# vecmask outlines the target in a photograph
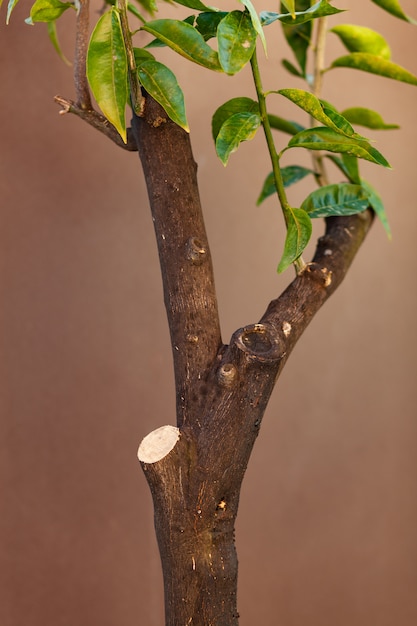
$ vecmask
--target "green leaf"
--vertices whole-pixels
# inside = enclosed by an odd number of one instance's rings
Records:
[[[168,45],[161,40],[156,38],[150,42],[145,46],[147,49],[157,47],[165,47]],[[195,27],[195,22],[196,20],[195,15],[191,15],[182,20],[183,22]]]
[[[60,46],[57,34],[56,21],[52,21],[47,24],[48,35],[57,53],[61,59],[66,65],[71,66],[71,63],[66,57],[63,53]]]
[[[192,9],[204,12],[209,12],[213,11],[214,12],[218,10],[207,6],[203,4],[200,0],[174,0],[176,4],[179,4]]]
[[[299,71],[292,63],[285,59],[282,59],[281,62],[282,66],[291,74],[298,77],[303,78],[305,77],[302,72]]]
[[[203,12],[198,15],[196,19],[196,27],[205,40],[206,41],[217,36],[217,29],[220,22],[227,14],[227,12]]]
[[[290,100],[318,121],[339,133],[348,137],[362,138],[357,135],[349,122],[328,103],[320,100],[311,93],[300,89],[283,89],[276,92]]]
[[[259,114],[259,106],[257,102],[247,97],[236,97],[226,102],[217,109],[212,118],[212,135],[215,142],[220,130],[220,129],[227,119],[236,113],[255,113]]]
[[[108,12],[103,14],[97,23],[91,36],[87,56],[87,77],[94,96],[102,112],[115,127],[126,143],[126,133],[125,110],[128,95],[127,80],[127,74],[128,66],[119,13],[113,8]]]
[[[368,195],[361,185],[357,185],[349,183],[342,183],[340,184],[333,184],[322,187],[312,192],[302,203],[301,208],[307,212],[311,218],[319,218],[333,216],[343,216],[355,214],[363,211],[367,209],[369,205]]]
[[[306,72],[307,52],[311,42],[312,24],[312,19],[300,24],[281,24],[286,40],[293,52],[301,70],[301,76],[305,78]],[[305,11],[310,9],[310,0],[299,0],[297,3],[297,9],[300,11]],[[292,73],[294,68],[290,63],[286,68],[285,62],[283,60],[283,64],[286,69]]]
[[[156,0],[136,0],[140,6],[141,5],[144,8],[146,12],[153,16],[157,11],[158,9],[157,5]],[[134,7],[129,3],[128,4],[128,10],[130,10]]]
[[[227,119],[222,126],[216,138],[216,152],[223,164],[226,166],[230,155],[237,150],[241,142],[251,140],[254,136],[261,123],[261,119],[258,113],[243,112],[234,114]]]
[[[267,46],[265,37],[262,25],[259,17],[251,1],[252,0],[238,0],[248,9],[252,22],[252,24],[256,32],[259,36],[261,40],[264,50],[265,54],[267,54]]]
[[[350,182],[356,184],[360,184],[361,180],[360,178],[359,171],[358,158],[345,153],[340,156],[332,155],[326,155],[326,157],[334,163],[343,173]]]
[[[396,17],[414,24],[417,22],[410,17],[405,14],[398,1],[399,0],[371,0],[376,4],[383,9]]]
[[[387,60],[391,59],[391,51],[389,45],[382,35],[375,31],[366,27],[347,24],[340,24],[330,29],[330,31],[336,34],[347,48],[349,52],[363,52],[372,54],[383,58]]]
[[[283,179],[284,187],[288,187],[302,179],[309,174],[314,174],[313,170],[300,166],[295,165],[291,166],[288,166],[281,169],[281,174]],[[274,174],[272,171],[266,178],[260,194],[255,204],[258,206],[268,197],[276,193],[276,187]]]
[[[325,150],[338,153],[346,153],[349,155],[358,157],[386,167],[390,167],[390,165],[379,151],[374,148],[366,141],[356,139],[352,137],[347,137],[340,134],[327,127],[317,127],[302,131],[293,137],[288,143],[288,147],[301,147],[312,150]]]
[[[143,62],[153,60],[155,60],[155,58],[153,54],[152,54],[147,50],[143,48],[133,48],[134,55],[135,59],[136,67],[140,66]]]
[[[217,71],[222,71],[217,52],[212,49],[204,40],[202,36],[194,27],[187,23],[178,20],[168,19],[161,19],[148,22],[141,29],[147,31],[182,56],[206,68]]]
[[[295,122],[286,120],[278,116],[269,113],[268,118],[271,128],[284,132],[291,135],[294,135],[306,128]]]
[[[376,214],[380,220],[390,240],[392,236],[390,226],[388,221],[383,203],[381,198],[374,188],[367,182],[361,179],[361,184],[363,188],[366,192],[368,196],[369,203]]]
[[[41,22],[51,22],[56,20],[69,8],[74,8],[74,3],[63,3],[58,0],[36,0],[31,9],[30,14],[30,19],[32,23]]]
[[[344,11],[331,6],[327,0],[320,0],[306,10],[298,12],[295,12],[295,19],[288,14],[282,14],[265,11],[261,12],[260,17],[262,25],[265,26],[270,24],[278,20],[284,23],[294,25],[301,24],[310,20],[339,13]]]
[[[287,227],[287,231],[283,254],[277,269],[278,273],[282,273],[284,271],[301,256],[310,239],[312,231],[312,225],[310,217],[304,210],[296,208],[291,208],[286,210],[285,216]]]
[[[385,123],[381,115],[374,111],[367,108],[359,107],[353,107],[343,110],[342,114],[349,122],[369,128],[377,130],[393,129],[397,129],[400,127],[396,124],[389,124]]]
[[[417,77],[407,70],[400,66],[389,61],[368,53],[356,52],[336,59],[331,65],[331,68],[341,67],[357,69],[411,84],[417,85]]]
[[[222,67],[225,72],[230,75],[235,74],[241,70],[251,58],[255,48],[256,42],[256,32],[253,27],[251,19],[248,13],[240,11],[232,11],[223,18],[220,23],[217,30],[218,50],[219,60]]]
[[[140,82],[148,93],[161,105],[171,119],[178,125],[189,133],[189,129],[186,117],[183,92],[178,84],[175,76],[171,70],[164,65],[154,60],[141,62],[137,69],[138,75]]]

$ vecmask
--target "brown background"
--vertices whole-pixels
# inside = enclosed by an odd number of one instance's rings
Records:
[[[71,73],[54,54],[42,24],[31,28],[22,23],[31,5],[21,0],[10,27],[0,26],[0,220],[0,626],[161,626],[163,619],[161,572],[153,532],[151,499],[135,455],[138,443],[151,429],[174,421],[171,358],[152,226],[137,155],[123,152],[75,118],[59,116],[51,97],[57,93],[72,97]],[[242,626],[265,624],[284,626],[412,626],[417,623],[416,388],[416,178],[417,136],[415,87],[340,69],[328,77],[324,96],[340,108],[362,104],[377,109],[388,122],[401,121],[402,130],[370,134],[395,168],[392,172],[369,165],[364,174],[383,194],[395,238],[389,244],[380,225],[376,224],[343,286],[314,321],[292,357],[271,402],[244,484],[236,538],[240,560],[240,609]],[[282,245],[282,221],[273,199],[256,209],[256,195],[269,169],[261,134],[233,156],[226,170],[216,159],[210,136],[210,117],[216,107],[230,97],[253,93],[247,70],[232,80],[176,60],[169,51],[161,51],[184,87],[216,272],[224,338],[241,325],[258,320],[268,303],[291,279],[291,270],[279,278],[275,272]],[[362,23],[379,30],[392,44],[394,61],[417,73],[415,28],[390,18],[371,2],[343,2],[357,11],[335,21]],[[266,70],[265,87],[302,86],[276,68]],[[70,56],[73,15],[67,15],[60,29],[63,46]],[[276,95],[274,112],[293,118],[297,113]],[[343,50],[332,35],[328,60]],[[302,185],[290,195],[296,204],[308,190]],[[414,2],[403,0],[404,9],[416,13]],[[280,53],[270,43],[270,60]]]

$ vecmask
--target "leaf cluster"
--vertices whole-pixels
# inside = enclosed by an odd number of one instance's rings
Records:
[[[315,29],[329,17],[344,12],[327,0],[288,0],[280,2],[280,12],[264,11],[258,13],[251,0],[236,0],[236,9],[226,11],[206,5],[199,0],[175,0],[179,4],[193,12],[183,20],[164,18],[154,19],[158,8],[155,0],[107,0],[108,8],[99,18],[92,33],[87,53],[87,77],[92,92],[101,110],[126,142],[127,136],[125,111],[128,104],[140,115],[140,105],[137,95],[141,89],[158,101],[171,119],[185,130],[189,131],[183,93],[173,72],[154,57],[159,47],[166,46],[186,59],[209,70],[233,76],[247,66],[251,69],[257,97],[238,96],[226,102],[215,111],[212,121],[212,133],[217,155],[224,166],[243,142],[250,141],[262,126],[271,160],[272,170],[267,176],[257,201],[258,205],[271,195],[277,194],[282,209],[287,230],[285,245],[278,267],[280,273],[293,263],[302,270],[301,255],[311,236],[311,219],[358,213],[372,206],[390,235],[389,227],[382,202],[377,192],[360,176],[359,161],[364,160],[389,168],[388,161],[353,125],[382,130],[399,127],[392,123],[386,123],[378,112],[359,106],[351,106],[340,112],[331,104],[320,97],[315,79],[339,68],[349,68],[416,85],[417,77],[392,61],[390,46],[382,35],[367,27],[347,23],[334,26],[329,32],[337,36],[347,52],[334,60],[328,67],[319,67],[315,59],[313,40]],[[306,82],[306,89],[285,88],[264,92],[256,54],[258,39],[267,55],[267,29],[273,24],[279,24],[294,60],[282,59],[282,65],[290,74]],[[55,25],[60,16],[69,9],[77,9],[77,3],[54,0],[36,0],[30,11],[28,23],[45,22],[54,45],[60,51]],[[306,114],[309,124],[305,127],[294,121],[284,119],[270,112],[267,103],[275,95],[286,98]],[[320,186],[309,194],[299,207],[292,207],[287,200],[287,187],[310,175]],[[281,155],[295,148],[303,148],[318,156],[310,169],[296,165],[281,166]],[[128,13],[140,21],[139,29],[149,34],[152,38],[144,48],[134,48],[132,41],[133,28],[126,26]],[[371,0],[375,4],[395,17],[415,24],[415,20],[405,14],[397,0]],[[336,183],[324,182],[323,154],[335,164],[346,180]],[[278,152],[273,130],[291,136]],[[19,0],[9,0],[6,21]],[[315,65],[313,74],[308,74],[312,56]]]

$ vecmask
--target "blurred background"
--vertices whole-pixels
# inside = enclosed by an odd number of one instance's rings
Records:
[[[75,117],[59,115],[53,95],[74,96],[71,72],[54,53],[43,24],[32,27],[23,24],[32,4],[21,0],[7,28],[3,6],[0,40],[0,620],[1,626],[161,626],[163,622],[162,576],[154,534],[151,495],[135,455],[140,440],[155,427],[175,422],[171,357],[153,229],[138,155],[123,151]],[[416,160],[417,156],[416,87],[341,68],[326,75],[323,97],[338,107],[367,106],[380,112],[386,121],[401,123],[401,131],[367,132],[393,166],[392,172],[366,163],[362,173],[382,193],[394,236],[389,243],[381,225],[376,222],[343,285],[317,316],[295,350],[274,392],[244,482],[236,535],[240,567],[239,607],[241,625],[314,626],[412,626],[417,623],[417,519],[416,260]],[[257,208],[256,199],[269,169],[262,133],[232,156],[226,169],[215,156],[210,127],[211,115],[229,97],[254,94],[248,69],[235,77],[218,76],[161,50],[157,58],[173,68],[184,90],[216,275],[224,341],[240,326],[258,321],[268,304],[292,279],[292,269],[278,277],[276,270],[283,244],[283,222],[273,197]],[[328,23],[357,23],[379,30],[391,43],[393,60],[417,74],[416,27],[391,17],[371,2],[344,1],[339,7],[352,10]],[[265,66],[264,88],[305,87],[274,62],[284,54],[292,60],[278,29],[271,26],[268,33],[270,63]],[[57,26],[64,52],[72,58],[74,14],[70,11]],[[306,123],[301,113],[279,96],[270,98],[271,112]],[[331,33],[326,55],[328,62],[344,52],[339,40]],[[294,206],[310,191],[309,181],[289,191]],[[417,18],[415,2],[402,0],[403,9]],[[301,151],[294,151],[285,164],[306,158]],[[171,7],[171,14],[181,19],[188,11]]]

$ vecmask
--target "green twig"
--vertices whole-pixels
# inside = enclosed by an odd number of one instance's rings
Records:
[[[266,94],[263,90],[261,77],[257,58],[256,49],[251,58],[251,68],[258,100],[260,115],[273,170],[274,180],[278,197],[283,213],[286,225],[288,228],[288,217],[291,209],[286,194],[279,161],[279,156],[276,150],[271,128],[269,121],[266,104]],[[305,269],[306,265],[301,255],[293,262],[298,275]]]

